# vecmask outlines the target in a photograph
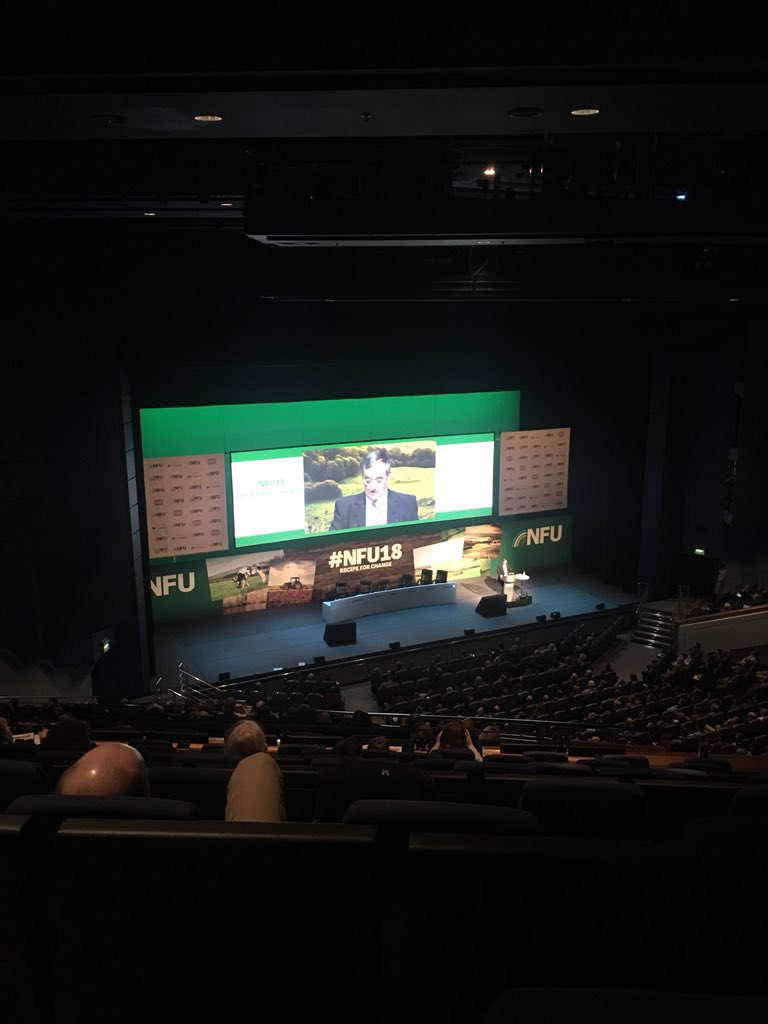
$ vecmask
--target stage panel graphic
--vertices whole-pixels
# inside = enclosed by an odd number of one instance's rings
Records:
[[[149,555],[150,559],[177,557],[229,548],[226,506],[225,460],[223,453],[208,453],[195,455],[147,459],[143,459]]]
[[[502,432],[500,436],[499,467],[499,515],[505,516],[567,508],[568,502],[568,478],[570,439],[570,428],[548,428],[538,430]]]

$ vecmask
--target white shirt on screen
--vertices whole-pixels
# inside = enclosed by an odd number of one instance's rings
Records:
[[[366,526],[379,525],[387,523],[387,494],[382,494],[375,503],[366,497]]]

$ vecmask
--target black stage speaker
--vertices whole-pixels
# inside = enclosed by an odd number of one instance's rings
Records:
[[[506,597],[503,593],[496,595],[488,595],[481,598],[476,607],[475,611],[483,617],[492,617],[506,615],[507,605]]]
[[[356,621],[351,622],[335,623],[330,623],[326,624],[323,638],[326,644],[330,646],[338,646],[356,643]]]

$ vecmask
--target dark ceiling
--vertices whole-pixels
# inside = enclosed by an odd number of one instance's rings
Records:
[[[762,300],[768,236],[767,179],[768,77],[760,15],[715,4],[691,17],[692,4],[633,6],[586,3],[564,13],[550,8],[531,15],[485,6],[448,25],[448,8],[408,11],[373,3],[361,14],[330,4],[278,15],[224,5],[204,12],[163,5],[146,17],[136,10],[77,20],[63,5],[36,5],[15,13],[6,36],[0,87],[0,216],[9,232],[76,224],[84,232],[111,230],[115,238],[215,231],[251,238],[265,291],[282,297],[545,298]],[[593,117],[574,117],[575,107],[599,108]],[[195,114],[218,114],[218,122],[197,123]]]

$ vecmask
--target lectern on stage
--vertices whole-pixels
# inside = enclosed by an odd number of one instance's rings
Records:
[[[503,596],[508,607],[517,606],[528,605],[532,603],[532,599],[525,588],[525,583],[531,578],[526,572],[504,575],[500,577],[503,590]]]

